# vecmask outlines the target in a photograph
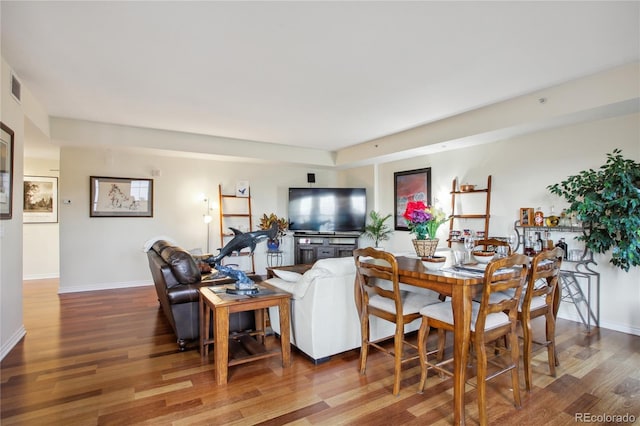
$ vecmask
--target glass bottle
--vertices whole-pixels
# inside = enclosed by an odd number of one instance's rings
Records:
[[[523,253],[527,256],[533,257],[535,254],[533,238],[530,233],[527,238],[525,240]]]
[[[560,238],[560,239],[556,245],[556,247],[557,247],[561,248],[564,252],[563,258],[566,260],[567,258],[568,260],[568,246],[565,241],[565,238]]]
[[[547,230],[546,232],[545,230],[545,236],[546,250],[551,250],[554,248],[554,244],[552,239],[551,238],[551,232]]]
[[[567,227],[571,226],[571,221],[567,213],[567,209],[566,208],[562,210],[560,218],[560,226]]]
[[[535,234],[534,249],[534,253],[537,254],[541,252],[542,252],[544,246],[543,243],[540,232],[536,232]]]
[[[554,227],[559,225],[559,219],[555,214],[554,210],[554,206],[551,206],[549,215],[545,218],[545,222],[546,226],[550,227]]]
[[[534,214],[534,226],[539,227],[545,226],[544,225],[544,214],[541,207],[537,207],[537,208]]]

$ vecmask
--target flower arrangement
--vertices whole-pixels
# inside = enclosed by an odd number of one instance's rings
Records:
[[[274,222],[278,224],[278,237],[284,236],[286,231],[288,227],[288,220],[285,218],[279,218],[275,213],[270,213],[269,215],[265,214],[261,217],[260,222],[259,228],[263,230],[267,230],[271,228],[271,227]]]
[[[440,225],[450,220],[451,216],[447,217],[441,209],[425,205],[424,201],[412,201],[407,203],[406,209],[403,216],[411,233],[415,234],[417,240],[435,239],[437,231]]]

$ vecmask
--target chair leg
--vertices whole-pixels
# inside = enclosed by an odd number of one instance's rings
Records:
[[[511,352],[513,367],[511,371],[513,393],[515,405],[519,409],[521,406],[520,392],[519,385],[519,351],[518,338],[515,331],[515,327],[514,325],[509,336],[511,345]]]
[[[477,363],[477,400],[480,423],[483,426],[487,425],[486,396],[486,386],[487,364],[486,348],[483,341],[475,342],[475,347]]]
[[[366,373],[366,366],[368,354],[369,344],[369,320],[367,314],[363,314],[361,318],[361,339],[360,362],[360,374],[363,375]]]
[[[556,377],[556,370],[555,368],[557,364],[555,344],[555,321],[551,312],[548,312],[545,317],[546,321],[546,336],[548,356],[548,361],[549,365],[550,373],[552,377]]]
[[[439,328],[438,331],[438,350],[436,360],[439,363],[443,361],[444,357],[444,352],[446,344],[446,330]],[[440,378],[444,378],[444,374],[442,370],[438,370],[438,375]]]
[[[396,330],[394,338],[394,382],[393,395],[396,396],[398,395],[400,388],[401,372],[402,362],[403,348],[404,328],[404,324],[400,323],[396,323]]]
[[[438,345],[437,362],[441,362],[444,358],[444,354],[446,339],[446,331],[443,329],[439,328],[438,331]]]
[[[427,354],[426,341],[429,334],[430,328],[426,317],[422,317],[421,327],[418,332],[418,344],[420,360],[421,371],[421,375],[419,384],[418,389],[418,393],[423,393],[426,381],[428,369],[427,364]]]
[[[525,380],[525,384],[527,391],[531,391],[532,387],[532,373],[531,369],[532,355],[532,336],[531,323],[530,318],[523,318],[523,321],[521,321],[522,326],[523,338],[523,359]]]

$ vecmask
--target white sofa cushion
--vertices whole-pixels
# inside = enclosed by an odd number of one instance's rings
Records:
[[[273,272],[277,277],[290,282],[295,282],[299,281],[302,277],[302,274],[292,271],[274,269]]]
[[[340,258],[332,258],[320,259],[315,262],[311,269],[316,269],[320,268],[325,269],[331,271],[333,275],[338,276],[346,275],[355,273],[355,263],[353,257],[342,257]]]
[[[299,277],[295,282],[290,280],[296,276],[285,274],[286,278],[282,277],[266,279],[267,283],[292,294],[294,299],[302,299],[306,293],[313,280],[317,278],[328,277],[332,275],[332,272],[327,269],[321,268],[312,268],[301,275],[301,274],[289,271],[282,271],[274,270],[274,274],[279,275],[277,272],[288,272],[296,275]]]

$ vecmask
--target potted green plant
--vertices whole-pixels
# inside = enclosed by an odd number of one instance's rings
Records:
[[[288,228],[288,220],[285,218],[279,218],[275,213],[271,213],[268,215],[264,213],[260,221],[259,227],[263,230],[267,230],[271,228],[274,222],[278,224],[278,233],[276,238],[267,240],[267,246],[268,250],[273,251],[279,250],[280,238],[285,235],[285,233]]]
[[[561,182],[547,187],[551,193],[564,197],[570,205],[567,211],[576,214],[578,219],[582,222],[586,232],[575,239],[584,242],[586,247],[594,253],[604,253],[611,249],[610,263],[626,271],[640,264],[640,163],[622,157],[620,149],[614,149],[612,153],[607,155],[607,162],[597,170],[585,170]]]
[[[375,211],[371,211],[369,215],[369,222],[365,226],[363,236],[373,240],[376,248],[380,248],[380,242],[389,240],[393,231],[391,227],[385,223],[392,215],[390,214],[383,216],[379,213]]]

